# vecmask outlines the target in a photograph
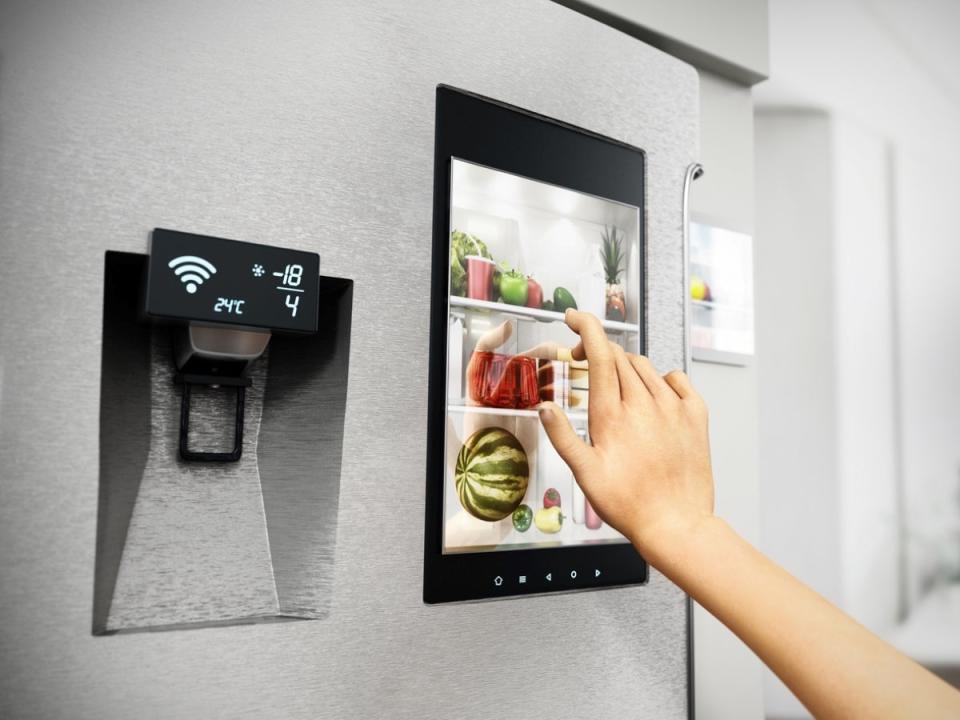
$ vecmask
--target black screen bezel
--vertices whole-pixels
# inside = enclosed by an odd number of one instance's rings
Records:
[[[441,84],[436,89],[433,246],[432,254],[424,577],[423,598],[427,604],[645,583],[649,577],[646,563],[629,543],[622,543],[443,554],[443,494],[445,479],[445,431],[447,419],[447,350],[451,160],[455,158],[634,206],[640,209],[640,351],[645,352],[645,153],[640,149],[540,115]]]

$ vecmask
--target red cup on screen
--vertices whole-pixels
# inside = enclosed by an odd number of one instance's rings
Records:
[[[464,259],[466,263],[467,285],[467,297],[478,300],[489,301],[493,300],[492,293],[493,279],[495,268],[495,264],[492,260],[478,256],[466,256]]]

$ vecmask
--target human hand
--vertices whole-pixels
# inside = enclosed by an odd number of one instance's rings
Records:
[[[567,310],[566,324],[582,338],[573,351],[573,358],[589,360],[589,429],[592,445],[587,445],[577,436],[564,412],[553,403],[542,403],[540,417],[553,446],[570,467],[591,504],[603,519],[633,542],[640,552],[654,564],[662,552],[668,552],[672,539],[692,530],[702,520],[713,516],[713,483],[710,459],[706,406],[683,372],[676,371],[661,376],[646,357],[629,354],[607,338],[598,320],[588,313]]]
[[[599,322],[589,314],[567,310],[566,323],[582,337],[572,356],[589,360],[589,427],[593,446],[581,442],[560,407],[544,402],[540,416],[552,443],[569,466],[592,505],[607,522],[626,536],[649,562],[744,641],[792,691],[814,717],[822,718],[960,718],[960,692],[861,626],[744,541],[728,525],[713,517],[713,488],[706,407],[684,373],[673,372],[661,377],[647,358],[625,353],[622,348],[608,341]]]

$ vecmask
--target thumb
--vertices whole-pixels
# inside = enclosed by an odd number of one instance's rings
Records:
[[[582,469],[590,451],[589,446],[577,435],[565,413],[553,402],[543,402],[539,407],[540,419],[549,438],[556,451],[575,473]]]

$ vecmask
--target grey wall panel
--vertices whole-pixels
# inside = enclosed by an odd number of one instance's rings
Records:
[[[759,541],[761,475],[758,471],[759,440],[758,367],[764,360],[760,354],[750,366],[740,367],[695,361],[690,368],[691,378],[710,408],[710,440],[715,489],[715,511],[742,536],[754,544]],[[700,106],[701,160],[708,171],[694,183],[691,193],[691,217],[697,221],[752,234],[754,213],[753,105],[751,90],[709,73],[700,72]],[[745,644],[703,608],[697,605],[694,624],[695,646],[696,707],[698,720],[733,718],[740,720],[761,720],[764,716],[761,662]],[[755,258],[764,251],[755,238]],[[759,312],[765,312],[766,306],[760,305]]]
[[[639,145],[648,151],[649,344],[659,367],[681,365],[681,194],[684,169],[697,155],[697,80],[694,70],[607,27],[550,2],[316,4],[289,2],[137,3],[103,0],[85,3],[3,3],[0,25],[0,572],[0,717],[488,717],[509,707],[530,717],[683,717],[687,712],[684,596],[656,573],[647,587],[469,605],[426,608],[420,601],[431,218],[434,86],[444,81]],[[329,616],[326,620],[107,637],[90,636],[97,509],[100,298],[104,249],[144,252],[148,230],[158,226],[319,251],[324,274],[356,279],[334,586]]]
[[[754,85],[769,77],[769,41],[768,0],[673,0],[667,3],[660,0],[555,0],[561,3],[598,19],[674,56],[739,84]]]

